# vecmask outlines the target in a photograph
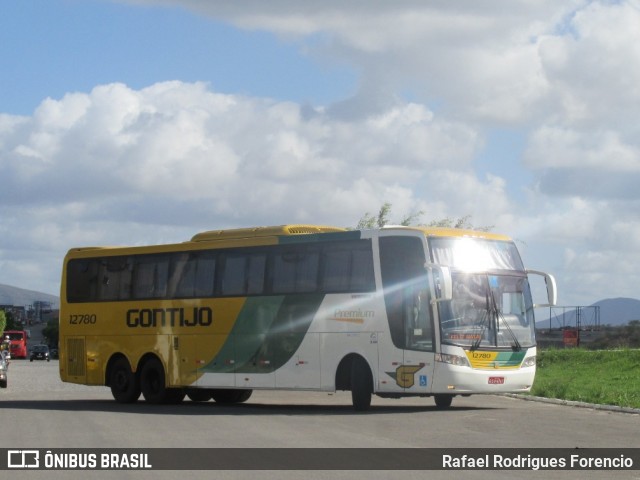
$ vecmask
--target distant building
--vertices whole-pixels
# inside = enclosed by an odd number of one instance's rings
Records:
[[[0,310],[7,312],[5,313],[10,313],[15,321],[24,325],[27,323],[28,317],[27,312],[24,306],[4,305],[0,305]]]

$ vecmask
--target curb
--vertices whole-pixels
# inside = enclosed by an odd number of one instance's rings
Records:
[[[519,394],[511,394],[505,393],[504,396],[528,401],[533,401],[558,405],[568,406],[598,410],[609,411],[619,413],[633,414],[640,415],[640,409],[610,405],[593,404],[584,402],[565,400]]]

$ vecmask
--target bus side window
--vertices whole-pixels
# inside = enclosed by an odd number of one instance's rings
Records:
[[[182,298],[209,297],[213,296],[216,262],[216,258],[215,253],[208,251],[200,252],[187,252],[175,254],[172,259],[171,272],[167,294],[168,298]]]
[[[359,240],[331,243],[324,246],[323,253],[322,292],[360,292],[375,291],[375,285],[371,240]]]
[[[350,264],[350,252],[346,250],[331,249],[327,248],[324,253],[324,260],[323,265],[324,269],[323,276],[323,290],[326,292],[342,292],[347,291],[349,286]]]
[[[169,255],[145,255],[136,257],[135,261],[133,279],[133,298],[139,299],[154,298],[165,298],[167,291],[169,267]]]
[[[100,266],[98,300],[110,300],[127,299],[130,293],[131,279],[131,269],[129,257],[117,256],[119,257],[105,257],[101,259]]]
[[[225,254],[224,269],[221,284],[221,294],[227,296],[237,295],[236,296],[245,294],[246,271],[247,261],[247,256],[243,254]]]
[[[99,261],[96,259],[74,259],[69,261],[67,268],[67,301],[71,303],[96,301],[98,292],[98,277]]]
[[[172,255],[170,272],[171,272],[168,284],[167,297],[172,298],[190,297],[193,296],[193,288],[195,268],[194,267],[194,260],[189,253],[177,253]]]
[[[375,283],[372,252],[370,248],[368,249],[361,248],[352,250],[351,291],[371,291],[375,290]]]
[[[313,292],[317,291],[318,285],[319,259],[319,251],[315,248],[301,249],[288,248],[277,252],[273,255],[272,282],[272,289],[274,293],[298,293]]]
[[[247,278],[246,293],[249,295],[258,295],[264,293],[265,283],[266,259],[267,258],[266,253],[255,253],[249,255],[248,261],[249,261],[247,268]]]
[[[206,297],[213,296],[215,289],[215,280],[217,264],[217,256],[212,252],[203,252],[198,254],[193,266],[195,268],[194,279],[194,290],[192,296],[197,297]]]

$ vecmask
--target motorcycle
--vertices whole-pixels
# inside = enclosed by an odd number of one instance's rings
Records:
[[[9,361],[11,357],[9,352],[5,350],[0,352],[0,388],[7,388],[8,380],[7,373],[8,371]]]

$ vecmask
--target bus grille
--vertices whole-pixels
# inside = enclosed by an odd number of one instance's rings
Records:
[[[85,343],[83,338],[71,338],[67,340],[67,371],[70,376],[84,376],[86,373],[85,350]]]

